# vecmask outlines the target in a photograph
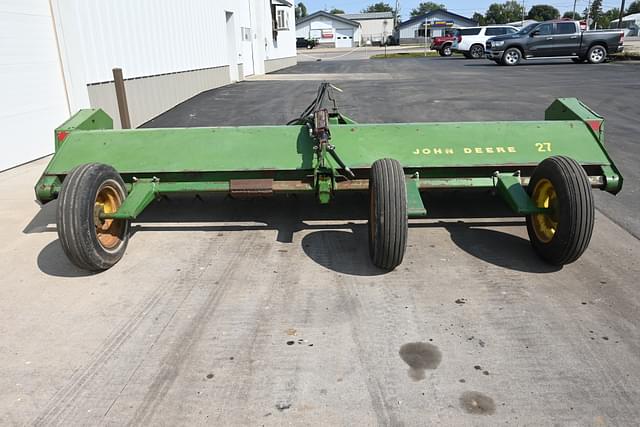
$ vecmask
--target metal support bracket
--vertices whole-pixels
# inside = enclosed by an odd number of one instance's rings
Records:
[[[136,219],[139,214],[157,197],[158,193],[157,185],[158,181],[157,177],[152,179],[140,179],[135,182],[134,183],[131,191],[117,212],[109,213],[100,212],[99,217],[102,219]]]
[[[508,205],[515,213],[523,215],[548,212],[548,208],[540,208],[536,207],[522,186],[519,172],[512,174],[504,174],[496,172],[494,175],[494,181],[499,194]]]
[[[622,183],[623,179],[621,175],[614,168],[610,166],[603,166],[602,169],[603,175],[604,173],[605,190],[610,192],[614,194],[618,193],[622,187]]]
[[[407,198],[407,213],[409,218],[423,218],[427,216],[427,211],[424,205],[420,194],[419,187],[419,176],[417,173],[413,176],[405,179]]]
[[[321,204],[328,204],[332,198],[333,192],[335,185],[335,181],[333,175],[329,173],[317,173],[315,179],[315,187],[317,191],[317,195],[318,199]]]

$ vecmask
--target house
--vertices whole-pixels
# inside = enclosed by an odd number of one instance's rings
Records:
[[[625,37],[635,37],[640,36],[640,13],[634,13],[626,16],[622,18],[622,25],[620,26],[624,31]],[[618,19],[610,21],[609,29],[618,29]]]
[[[112,68],[122,68],[128,97],[130,118],[133,126],[139,126],[171,108],[201,92],[232,83],[252,74],[262,74],[296,64],[295,34],[293,30],[295,16],[292,2],[284,0],[190,0],[187,5],[181,0],[164,0],[157,3],[125,0],[93,1],[61,0],[4,0],[0,9],[0,36],[5,54],[0,55],[0,65],[3,69],[0,102],[0,126],[3,130],[0,161],[1,171],[49,154],[54,150],[53,130],[81,108],[103,108],[113,119],[116,127],[120,126]]]
[[[478,23],[470,19],[442,9],[418,16],[412,18],[399,24],[396,33],[396,37],[401,44],[424,43],[425,38],[435,37],[444,35],[446,29],[473,26],[477,26]]]
[[[380,44],[386,42],[389,37],[393,35],[394,28],[394,19],[393,12],[375,12],[373,13],[343,14],[337,15],[339,16],[359,23],[361,27],[361,42],[363,43]]]
[[[361,36],[361,26],[358,22],[345,18],[341,16],[322,11],[318,11],[301,19],[296,22],[296,38],[313,39],[317,41],[319,47],[327,47],[348,48],[360,46]]]

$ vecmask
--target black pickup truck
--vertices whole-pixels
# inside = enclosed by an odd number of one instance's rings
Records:
[[[555,20],[528,25],[516,33],[490,38],[486,43],[485,53],[487,58],[501,65],[517,65],[523,59],[568,57],[577,63],[587,61],[594,64],[604,62],[609,55],[623,50],[623,32],[619,30],[605,30],[583,31],[578,21]]]

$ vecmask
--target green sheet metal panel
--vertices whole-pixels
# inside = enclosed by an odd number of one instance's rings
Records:
[[[585,164],[609,164],[607,157],[586,125],[577,121],[543,121],[539,122],[503,122],[457,123],[366,125],[332,128],[335,145],[346,163],[356,168],[369,165],[382,154],[398,160],[406,168],[439,167],[465,167],[503,165],[536,165],[545,158],[554,155],[567,155]],[[343,136],[349,139],[348,149],[338,142],[342,140]]]
[[[554,155],[567,155],[584,164],[611,164],[586,124],[579,121],[540,121],[536,122],[509,122],[341,125],[332,127],[332,142],[347,165],[353,168],[367,168],[377,159],[387,157],[396,159],[406,168],[462,167],[504,165],[535,165],[545,158]],[[74,131],[66,138],[49,165],[45,174],[64,175],[77,165],[90,162],[99,162],[111,165],[121,173],[143,173],[266,170],[309,170],[313,168],[313,143],[305,127],[261,126],[257,127],[228,127],[210,128]]]

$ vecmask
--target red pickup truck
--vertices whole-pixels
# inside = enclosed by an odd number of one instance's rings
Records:
[[[443,36],[440,36],[432,38],[430,49],[435,50],[439,52],[440,56],[447,57],[452,55],[452,51],[451,49],[452,43],[455,37],[452,33],[448,33]]]

